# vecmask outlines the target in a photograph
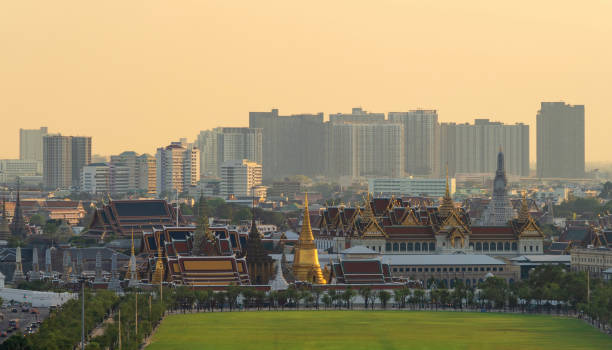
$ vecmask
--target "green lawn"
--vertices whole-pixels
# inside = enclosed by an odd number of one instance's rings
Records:
[[[538,315],[522,315],[487,313],[421,312],[377,311],[373,312],[353,311],[322,311],[274,312],[244,312],[173,315],[166,318],[154,336],[152,343],[146,350],[167,349],[219,349],[277,349],[281,350],[298,349],[351,349],[513,349],[612,349],[612,339],[578,320]]]

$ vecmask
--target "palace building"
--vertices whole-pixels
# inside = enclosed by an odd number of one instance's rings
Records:
[[[525,198],[522,203],[518,218],[510,220],[504,226],[472,226],[469,216],[465,209],[456,206],[452,199],[447,185],[446,193],[438,206],[425,205],[423,201],[415,206],[415,201],[392,197],[382,198],[372,198],[368,195],[363,205],[355,207],[341,206],[328,207],[314,213],[310,213],[310,220],[313,224],[313,232],[318,248],[331,252],[338,252],[353,246],[361,245],[383,254],[481,254],[510,257],[529,254],[543,254],[544,235],[529,212]]]

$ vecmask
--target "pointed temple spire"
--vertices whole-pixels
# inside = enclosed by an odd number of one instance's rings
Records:
[[[26,234],[26,229],[24,220],[23,215],[23,211],[21,207],[20,198],[20,183],[18,177],[17,182],[17,194],[14,212],[12,222],[10,227],[12,234],[20,238],[25,238]]]
[[[318,252],[315,244],[310,222],[307,193],[306,192],[304,202],[304,216],[301,230],[298,241],[295,248],[293,267],[293,270],[296,280],[301,281],[310,282],[318,284],[325,284],[327,283],[323,276],[318,257]]]
[[[131,287],[136,286],[138,283],[138,279],[136,265],[135,249],[134,240],[134,233],[132,228],[131,247],[131,254],[128,266],[129,270],[129,279],[128,286]]]
[[[152,284],[162,284],[164,276],[164,267],[162,259],[161,242],[161,236],[162,232],[160,232],[159,237],[157,241],[158,251],[158,257],[156,261],[155,269],[152,278]]]
[[[455,209],[453,200],[452,199],[450,192],[449,180],[448,167],[448,163],[446,166],[446,185],[445,194],[439,207],[439,211],[441,216],[444,217],[448,217],[453,211]]]
[[[51,256],[51,249],[49,248],[48,247],[45,251],[45,272],[50,275],[52,273]]]
[[[32,269],[29,274],[29,278],[31,281],[40,280],[41,278],[38,256],[38,249],[34,246],[32,253]]]
[[[251,226],[247,242],[246,258],[249,277],[252,284],[267,284],[273,277],[273,260],[266,252],[261,239],[261,236],[257,228],[254,206],[252,207],[252,219]]]
[[[283,275],[282,268],[282,263],[280,259],[278,259],[276,263],[276,273],[275,278],[271,281],[270,286],[271,291],[284,290],[288,289],[288,284]]]
[[[102,261],[101,252],[98,250],[96,254],[95,261],[95,271],[96,275],[95,278],[95,282],[102,282],[103,280],[102,267]]]
[[[23,272],[22,265],[21,247],[19,245],[16,249],[15,258],[15,271],[13,275],[13,283],[16,285],[20,282],[26,279]]]
[[[518,221],[520,223],[526,223],[529,219],[530,214],[529,212],[528,205],[526,197],[526,192],[524,191],[523,193],[520,211],[519,210]]]

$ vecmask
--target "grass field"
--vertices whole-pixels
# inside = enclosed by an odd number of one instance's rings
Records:
[[[338,349],[513,349],[612,349],[612,339],[578,320],[539,315],[490,314],[442,312],[405,312],[389,311],[385,312],[341,311],[301,311],[297,312],[244,312],[171,315],[163,321],[147,350],[168,349],[188,350],[193,349],[244,349],[315,349],[319,350]]]

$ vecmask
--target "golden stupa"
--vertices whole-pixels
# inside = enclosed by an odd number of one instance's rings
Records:
[[[161,242],[161,234],[160,232],[160,237],[158,241],[157,240],[158,250],[158,258],[156,262],[155,269],[152,278],[152,284],[160,284],[163,282],[164,274],[164,267],[162,259]]]
[[[304,202],[304,216],[301,231],[295,249],[293,265],[293,271],[296,281],[303,281],[318,284],[325,284],[327,283],[323,275],[318,258],[318,252],[314,242],[314,239],[310,223],[307,194],[306,192]]]

